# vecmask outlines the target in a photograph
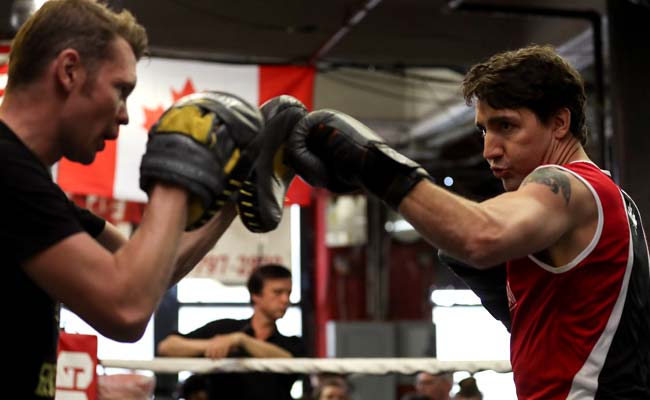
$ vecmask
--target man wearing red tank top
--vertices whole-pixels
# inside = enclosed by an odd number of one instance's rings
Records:
[[[315,111],[300,122],[289,138],[288,153],[294,169],[309,182],[336,191],[363,188],[400,212],[427,240],[440,249],[443,257],[480,297],[488,310],[511,330],[511,359],[517,393],[520,399],[650,399],[650,271],[647,246],[638,210],[629,197],[621,191],[607,174],[591,162],[583,146],[587,140],[584,84],[579,74],[549,46],[533,46],[496,55],[470,69],[462,83],[466,103],[475,105],[475,122],[484,139],[484,155],[494,175],[502,181],[506,193],[479,203],[457,196],[434,184],[423,167],[390,149],[376,134],[359,122],[339,112]]]
[[[463,262],[459,275],[470,267],[475,268],[468,280],[470,287],[478,285],[478,293],[494,297],[489,285],[506,288],[500,293],[502,306],[489,310],[505,322],[511,332],[511,358],[517,394],[520,399],[650,399],[650,273],[646,241],[636,205],[620,189],[607,173],[591,162],[584,148],[587,140],[585,121],[585,94],[582,80],[578,73],[550,47],[533,46],[496,55],[472,68],[463,81],[465,101],[475,104],[475,122],[484,139],[484,155],[494,175],[502,180],[506,193],[480,203],[475,203],[448,193],[426,180],[419,181],[399,205],[400,212],[432,242],[450,256]],[[480,272],[506,263],[505,282],[482,280]]]

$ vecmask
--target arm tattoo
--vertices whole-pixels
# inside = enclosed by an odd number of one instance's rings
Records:
[[[564,173],[552,168],[542,168],[533,172],[525,178],[521,185],[522,187],[530,183],[537,183],[545,185],[549,187],[553,193],[558,194],[560,191],[566,203],[568,204],[571,196],[571,185],[569,179]]]

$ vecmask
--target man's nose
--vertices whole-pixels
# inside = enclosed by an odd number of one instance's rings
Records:
[[[126,102],[122,102],[122,103],[118,111],[118,116],[117,114],[118,122],[121,125],[127,125],[129,121],[129,117]]]
[[[503,155],[503,149],[498,137],[495,136],[486,131],[486,132],[483,138],[484,141],[483,146],[483,156],[487,161],[495,160],[499,158]]]

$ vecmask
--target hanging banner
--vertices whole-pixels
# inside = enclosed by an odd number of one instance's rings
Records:
[[[97,347],[98,341],[97,336],[93,335],[66,333],[68,332],[60,331],[59,338],[57,356],[56,391],[55,400],[93,400],[97,399],[97,377],[96,370],[98,362],[97,353]]]
[[[108,221],[114,224],[125,223],[132,223],[136,224],[140,223],[145,207],[144,203],[120,200],[92,195],[69,194],[70,199],[79,206],[88,210]]]
[[[308,67],[241,65],[150,58],[138,62],[138,84],[128,100],[129,125],[121,126],[119,140],[106,142],[106,147],[96,158],[93,164],[86,166],[63,159],[58,164],[57,181],[65,192],[77,194],[88,194],[122,200],[146,202],[146,195],[139,187],[139,167],[141,158],[145,150],[148,129],[172,103],[185,95],[204,90],[215,90],[228,92],[239,96],[250,103],[259,105],[270,98],[287,93],[299,99],[310,109],[313,101],[314,68]],[[311,188],[300,179],[295,179],[287,196],[289,203],[307,204]]]

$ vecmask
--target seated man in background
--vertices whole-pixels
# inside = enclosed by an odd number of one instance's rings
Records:
[[[401,398],[404,400],[450,400],[450,394],[453,384],[453,373],[449,372],[434,374],[426,372],[421,372],[416,375],[415,384],[415,392],[407,394]]]
[[[459,382],[460,391],[455,395],[454,400],[482,400],[483,396],[477,385],[476,379],[473,377],[468,377]]]
[[[179,386],[178,394],[175,398],[179,399],[190,400],[208,400],[208,392],[206,380],[206,376],[201,374],[195,374],[197,375],[192,375],[185,379]]]
[[[334,373],[321,373],[319,374],[314,374],[310,376],[310,382],[313,388],[313,393],[311,398],[315,400],[351,400],[351,386],[345,375]]]
[[[290,304],[289,296],[292,288],[291,273],[286,267],[273,264],[259,266],[250,276],[247,285],[253,307],[253,316],[246,320],[221,319],[213,321],[187,334],[172,333],[158,344],[158,352],[160,356],[181,357],[203,356],[213,358],[236,357],[281,358],[305,356],[304,344],[300,338],[283,336],[277,329],[275,322],[284,316]],[[299,376],[292,374],[255,373],[217,373],[209,375],[208,390],[210,399],[291,399],[290,390],[294,382]]]

